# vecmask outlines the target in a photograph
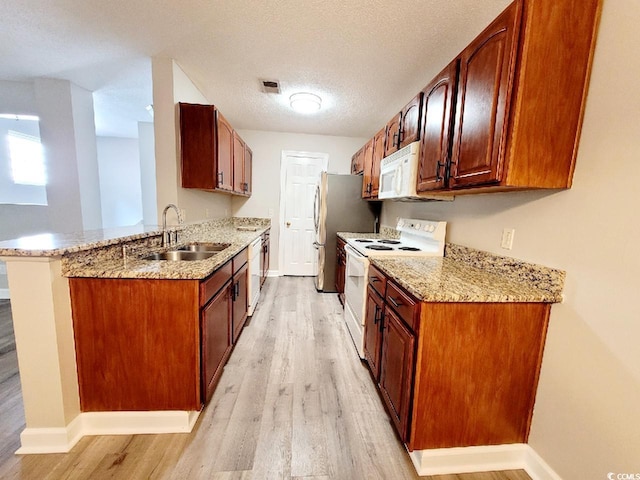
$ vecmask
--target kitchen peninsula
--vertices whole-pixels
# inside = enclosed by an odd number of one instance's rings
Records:
[[[228,296],[240,294],[241,287],[219,272],[228,270],[233,274],[237,262],[237,275],[246,274],[246,253],[248,245],[269,230],[269,219],[233,218],[172,227],[169,232],[179,240],[163,247],[163,232],[156,227],[138,226],[81,233],[77,235],[47,234],[0,242],[0,256],[7,264],[27,428],[22,432],[20,453],[66,452],[85,434],[186,432],[191,430],[206,399],[207,385],[200,385],[200,316],[227,287]],[[106,403],[98,407],[87,405],[82,394],[82,356],[76,353],[78,339],[74,326],[81,316],[71,309],[83,305],[79,294],[82,290],[95,298],[108,297],[108,291],[97,291],[91,282],[130,282],[125,291],[133,285],[171,283],[191,292],[194,310],[189,312],[173,311],[163,315],[167,326],[173,314],[189,319],[186,330],[190,332],[190,346],[181,353],[190,355],[190,363],[184,365],[167,350],[166,361],[181,365],[173,373],[189,371],[190,402],[174,403],[167,399],[134,405],[119,403],[125,395],[107,394]],[[151,252],[162,252],[202,243],[217,244],[221,250],[204,259],[196,261],[145,260]],[[112,386],[120,379],[109,376],[122,370],[122,365],[114,365],[112,356],[107,356],[104,362],[115,368],[104,370],[91,388],[102,383]],[[134,296],[129,308],[143,316],[153,312],[144,310],[145,299]],[[129,334],[118,330],[116,335],[96,334],[93,348],[113,337]],[[162,382],[170,379],[155,377],[160,398],[172,387]],[[153,330],[143,332],[138,328],[139,338],[148,338],[150,344],[158,339]],[[123,307],[112,297],[102,307]],[[157,297],[160,302],[172,301],[172,293]],[[150,359],[141,357],[139,366]],[[83,321],[82,328],[88,327],[89,322]],[[77,286],[77,294],[69,293]],[[123,367],[135,369],[130,363]]]

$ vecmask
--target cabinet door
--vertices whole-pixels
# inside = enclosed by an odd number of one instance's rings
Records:
[[[363,173],[363,149],[361,149],[352,156],[351,170],[351,174],[357,175]]]
[[[371,169],[373,161],[373,146],[374,148],[373,138],[367,142],[363,148],[363,171],[362,194],[362,198],[369,198],[371,195],[371,190],[372,186],[371,179]]]
[[[215,111],[214,106],[179,103],[180,116],[181,174],[181,184],[183,188],[195,188],[211,190],[217,188],[217,181],[215,177],[215,145],[214,140],[215,118]]]
[[[462,187],[470,185],[498,183],[503,175],[508,114],[514,74],[519,22],[520,2],[514,2],[460,54],[460,69],[455,118],[455,135],[452,154],[450,187]]]
[[[239,336],[247,318],[248,306],[248,293],[247,289],[248,281],[248,266],[245,264],[233,277],[232,293],[233,297],[232,330],[232,343],[235,344]]]
[[[384,157],[385,157],[398,150],[399,140],[399,133],[401,117],[401,112],[395,116],[388,122],[386,127],[385,144],[385,150]]]
[[[244,164],[245,144],[239,135],[234,130],[233,135],[233,191],[236,193],[244,193]]]
[[[231,282],[229,281],[202,311],[201,319],[202,347],[201,351],[202,359],[202,388],[203,400],[205,404],[210,400],[231,348],[231,337],[229,332],[231,312],[231,292],[230,288]]]
[[[231,126],[217,109],[216,114],[217,154],[217,169],[216,173],[217,177],[217,189],[233,191],[233,149],[234,139],[233,130]]]
[[[401,148],[411,143],[419,140],[421,131],[421,110],[423,94],[421,91],[411,102],[405,106],[401,113],[401,119],[399,131],[399,138],[400,143],[398,148]]]
[[[265,281],[268,274],[269,269],[270,257],[270,235],[269,230],[263,234],[262,254],[261,271],[262,275],[261,282],[261,287]]]
[[[382,332],[381,327],[383,324],[384,303],[382,298],[370,287],[368,286],[366,311],[364,331],[364,356],[375,379],[378,381],[380,377],[380,361],[382,342]]]
[[[336,291],[340,294],[344,294],[345,275],[346,263],[345,252],[344,248],[346,243],[339,238],[337,239],[336,254],[336,282],[335,280]]]
[[[250,196],[252,192],[252,151],[245,143],[244,162],[244,170],[243,191],[246,195]]]
[[[385,144],[386,128],[382,128],[374,137],[373,142],[373,157],[371,169],[371,181],[370,198],[377,198],[379,193],[380,171],[380,166],[382,158],[384,158]]]
[[[450,146],[452,123],[453,119],[452,112],[455,96],[455,88],[459,62],[456,60],[435,77],[424,89],[423,104],[422,109],[423,113],[420,158],[418,170],[417,191],[422,192],[446,188],[448,164],[450,158]]]
[[[395,426],[402,440],[406,442],[408,438],[408,418],[410,406],[411,388],[414,358],[414,346],[415,340],[413,335],[404,324],[391,310],[386,308],[384,318],[383,348],[382,346],[380,381],[379,386],[383,397]]]

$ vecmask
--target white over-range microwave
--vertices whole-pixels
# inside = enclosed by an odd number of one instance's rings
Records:
[[[381,160],[378,199],[406,198],[417,198],[417,192],[416,190],[419,161],[420,142],[416,141],[408,145]]]

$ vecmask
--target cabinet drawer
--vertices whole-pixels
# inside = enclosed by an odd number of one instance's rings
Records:
[[[395,311],[408,327],[415,331],[417,330],[419,303],[415,300],[406,292],[392,281],[389,281],[387,287],[386,300],[387,304]]]
[[[201,307],[207,304],[208,302],[232,276],[232,262],[229,261],[210,276],[200,283],[200,305]]]
[[[240,270],[243,265],[247,263],[248,259],[248,248],[245,248],[232,259],[233,263],[233,272],[234,274]]]
[[[370,264],[368,272],[368,282],[371,286],[381,297],[385,298],[386,277],[381,271]]]

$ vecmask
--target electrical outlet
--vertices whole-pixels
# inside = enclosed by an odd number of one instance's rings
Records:
[[[209,218],[210,216],[210,212],[209,208],[205,208],[205,218]]]
[[[183,208],[182,210],[181,208],[181,213],[182,221],[185,222],[186,222],[187,216],[187,210]]]
[[[501,247],[504,249],[510,250],[513,248],[513,244],[515,233],[515,229],[505,228],[502,233],[501,243]]]
[[[274,213],[274,209],[273,208],[269,208],[268,211],[268,216],[269,218],[273,218]]]

